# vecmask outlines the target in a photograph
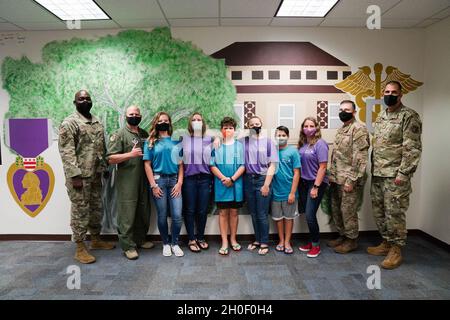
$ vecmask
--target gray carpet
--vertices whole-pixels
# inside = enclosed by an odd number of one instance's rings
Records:
[[[383,259],[365,254],[365,248],[376,243],[377,239],[366,237],[360,241],[360,247],[356,252],[346,255],[336,254],[322,242],[322,254],[317,258],[308,258],[296,249],[294,255],[286,255],[275,251],[273,247],[267,256],[260,256],[255,252],[250,252],[245,249],[248,242],[242,242],[243,248],[241,252],[232,252],[226,258],[217,254],[219,243],[211,242],[211,248],[198,254],[191,253],[184,243],[185,257],[163,257],[161,243],[151,250],[143,250],[139,259],[135,261],[128,261],[118,248],[111,251],[93,251],[98,261],[90,265],[79,265],[81,269],[81,289],[71,290],[67,289],[67,280],[69,276],[66,272],[68,266],[77,264],[73,258],[74,244],[67,242],[42,242],[8,241],[0,242],[0,299],[90,299],[206,299],[235,299],[239,300],[256,299],[409,299],[450,299],[450,253],[419,236],[410,236],[404,252],[404,264],[398,269],[389,271],[381,270],[381,290],[368,290],[366,283],[370,274],[366,273],[368,265],[378,265]],[[295,246],[299,245],[298,241],[294,241]]]

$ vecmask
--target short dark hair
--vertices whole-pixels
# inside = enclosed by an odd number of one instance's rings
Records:
[[[399,89],[401,93],[402,91],[402,86],[400,82],[395,80],[393,80],[388,82],[387,81],[386,86],[389,85],[396,84]]]
[[[350,100],[345,100],[341,101],[340,105],[343,105],[341,104],[347,103],[351,104],[354,111],[356,110],[356,106],[354,102]]]
[[[237,124],[235,120],[233,118],[229,117],[224,117],[220,124],[221,128],[222,128],[226,125],[231,125],[235,130],[237,125]]]
[[[287,127],[283,126],[278,126],[276,129],[276,130],[281,131],[283,131],[289,138],[289,129]]]

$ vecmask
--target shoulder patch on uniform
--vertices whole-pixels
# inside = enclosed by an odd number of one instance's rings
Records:
[[[419,131],[420,131],[418,126],[417,125],[413,125],[411,128],[411,131],[415,134],[419,133]]]
[[[113,142],[117,139],[117,134],[113,134],[112,136],[111,134],[110,141]]]

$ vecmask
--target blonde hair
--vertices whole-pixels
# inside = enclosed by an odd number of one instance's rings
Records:
[[[155,143],[159,138],[159,133],[156,129],[156,126],[159,120],[159,119],[162,115],[166,115],[168,117],[169,121],[169,128],[168,132],[169,136],[171,136],[173,131],[172,122],[171,118],[169,114],[163,111],[161,111],[156,114],[152,120],[151,125],[149,131],[149,136],[148,140],[149,144],[149,147],[153,147]]]
[[[310,145],[314,145],[321,137],[320,126],[316,118],[314,117],[306,117],[302,123],[301,125],[299,139],[298,144],[298,148],[301,148],[306,142],[307,144],[307,138],[303,131],[304,125],[306,121],[311,121],[314,123],[316,130],[314,137],[312,137]]]

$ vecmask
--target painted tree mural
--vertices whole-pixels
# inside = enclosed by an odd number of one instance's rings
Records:
[[[226,76],[226,67],[223,61],[216,60],[206,55],[191,43],[173,39],[168,28],[157,28],[150,32],[134,30],[127,30],[113,36],[107,36],[94,40],[74,38],[68,41],[56,41],[48,43],[42,50],[42,63],[33,63],[26,57],[17,60],[7,57],[2,64],[2,78],[4,87],[10,95],[9,110],[4,118],[34,118],[38,117],[51,118],[56,128],[66,116],[73,112],[74,108],[72,103],[75,91],[86,88],[91,94],[94,106],[92,112],[100,117],[109,133],[124,125],[124,111],[130,104],[140,105],[144,115],[142,127],[147,129],[152,116],[158,111],[165,110],[171,114],[176,128],[186,128],[188,115],[194,111],[202,112],[212,127],[217,125],[216,121],[226,115],[234,115],[235,88]]]
[[[161,110],[171,113],[175,129],[186,128],[189,114],[195,111],[201,112],[212,128],[217,127],[221,118],[235,115],[233,106],[236,96],[235,88],[226,75],[227,71],[224,61],[214,59],[206,55],[191,43],[173,39],[168,28],[156,28],[150,32],[134,30],[123,31],[113,36],[107,36],[94,40],[74,38],[68,41],[56,41],[48,43],[42,50],[42,63],[33,63],[26,56],[18,60],[8,57],[3,61],[1,71],[3,86],[10,95],[9,109],[4,118],[48,118],[52,120],[56,130],[64,118],[76,110],[72,103],[75,92],[83,88],[90,92],[93,102],[92,113],[98,116],[105,125],[107,135],[125,125],[124,116],[125,109],[132,104],[140,106],[143,116],[141,127],[147,130],[154,114]],[[111,166],[111,177],[104,183],[103,200],[105,209],[104,232],[114,232],[116,209],[114,190],[115,166]]]

